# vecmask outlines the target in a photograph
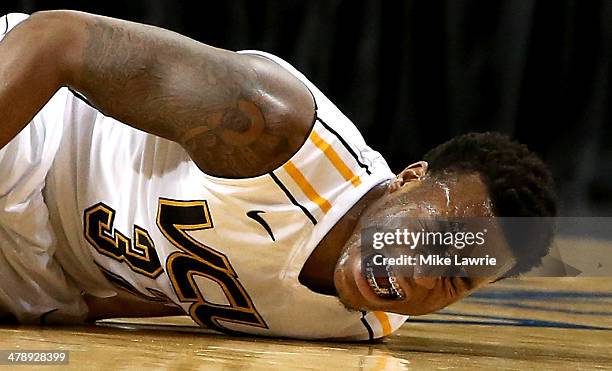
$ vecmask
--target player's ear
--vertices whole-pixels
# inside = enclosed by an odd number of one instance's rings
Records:
[[[425,161],[420,161],[410,165],[397,175],[395,179],[391,183],[389,187],[389,191],[393,192],[398,189],[405,184],[409,182],[418,180],[424,176],[427,172],[428,167],[428,163]]]

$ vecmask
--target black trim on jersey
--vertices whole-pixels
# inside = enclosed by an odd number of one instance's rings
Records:
[[[365,169],[367,174],[371,176],[371,171],[370,171],[368,166],[361,161],[358,156],[348,143],[332,128],[319,117],[317,117],[317,120],[329,131],[338,138],[338,139],[344,146],[354,158],[360,167]]]
[[[368,333],[369,339],[367,340],[371,341],[375,338],[374,337],[373,331],[370,325],[365,318],[366,312],[362,310],[361,315],[362,313],[361,320],[362,323],[366,329]]]
[[[8,15],[6,15],[5,18],[5,25],[6,23],[5,29],[2,35],[5,36],[8,31],[9,26],[8,19]]]
[[[302,205],[296,200],[290,192],[272,171],[269,174],[274,181],[285,194],[293,204],[301,209],[305,215],[309,218],[311,222],[315,225],[317,224],[317,221],[313,215]]]
[[[69,91],[78,99],[82,101],[92,108],[96,110],[98,110],[93,104],[88,101],[86,97],[85,97],[77,91],[72,89],[73,88],[69,88]]]

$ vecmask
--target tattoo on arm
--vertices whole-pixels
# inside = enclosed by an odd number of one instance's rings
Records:
[[[313,122],[314,103],[310,94],[301,82],[271,62],[210,47],[172,32],[153,27],[101,17],[94,17],[87,22],[88,41],[83,51],[79,70],[73,82],[74,88],[84,94],[101,111],[131,126],[180,143],[200,168],[211,175],[231,177],[255,176],[270,171],[284,163],[304,142]]]

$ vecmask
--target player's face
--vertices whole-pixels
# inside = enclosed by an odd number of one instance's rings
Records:
[[[492,256],[496,256],[500,264],[484,274],[457,277],[447,274],[430,274],[426,272],[415,272],[420,268],[403,267],[401,275],[394,270],[386,276],[376,278],[366,270],[362,270],[361,241],[361,230],[368,222],[375,221],[384,224],[391,218],[400,218],[416,221],[435,218],[490,218],[494,216],[486,187],[478,175],[470,174],[451,176],[447,179],[437,180],[424,176],[427,164],[418,165],[401,173],[398,180],[392,182],[387,193],[366,210],[338,260],[334,274],[334,283],[341,301],[349,308],[357,310],[379,310],[414,315],[427,314],[443,308],[459,300],[471,292],[497,279],[511,268],[514,260],[501,232],[497,227],[489,228],[486,245]],[[436,231],[434,225],[430,228],[426,227],[428,231]],[[407,253],[417,254],[408,249]],[[382,287],[384,292],[376,289]]]

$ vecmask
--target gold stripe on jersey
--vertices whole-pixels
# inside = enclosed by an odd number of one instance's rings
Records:
[[[380,323],[383,331],[383,337],[388,335],[392,333],[393,331],[388,317],[386,313],[381,311],[373,311],[374,314]]]
[[[318,205],[321,210],[326,213],[331,209],[331,205],[328,200],[321,196],[317,192],[312,185],[304,176],[299,170],[293,163],[292,161],[288,161],[283,167],[283,168],[290,176],[308,198],[313,202]]]
[[[346,181],[350,181],[355,188],[361,184],[361,180],[359,176],[355,175],[332,147],[329,143],[319,136],[317,132],[313,130],[309,138],[316,147],[322,151],[336,169],[343,177]]]

